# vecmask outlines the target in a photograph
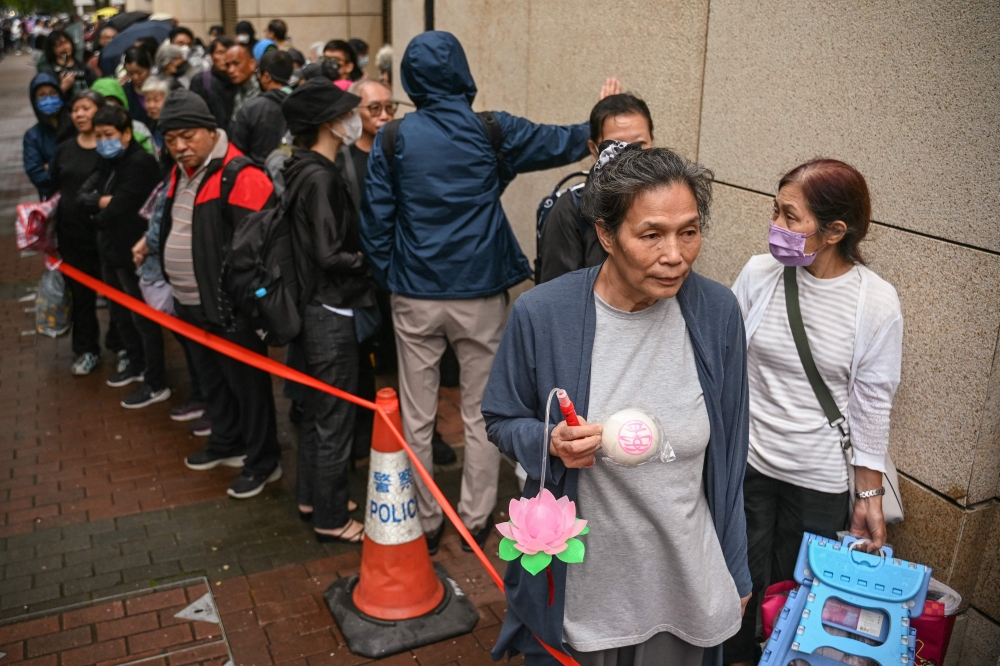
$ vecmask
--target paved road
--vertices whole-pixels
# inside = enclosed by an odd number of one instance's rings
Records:
[[[68,338],[31,340],[20,333],[33,327],[33,318],[16,299],[42,272],[38,257],[20,258],[12,236],[14,204],[36,196],[21,168],[21,135],[34,122],[26,91],[33,71],[26,56],[0,61],[0,451],[0,649],[5,661],[31,660],[32,664],[118,663],[219,639],[219,634],[174,617],[174,611],[197,598],[203,579],[211,590],[236,664],[353,664],[368,661],[350,654],[320,596],[334,579],[356,572],[361,560],[356,546],[317,544],[308,525],[298,519],[293,496],[297,431],[285,418],[289,404],[278,398],[285,479],[255,499],[239,502],[224,497],[235,470],[195,473],[183,467],[182,457],[203,447],[204,440],[190,436],[185,425],[169,421],[168,410],[186,398],[186,374],[180,349],[170,335],[167,339],[168,381],[176,392],[171,402],[136,411],[122,409],[118,403],[126,389],[110,389],[103,382],[112,372],[110,355],[88,378],[74,378],[68,373],[73,357]],[[472,556],[461,552],[457,534],[449,529],[438,557],[480,609],[481,620],[474,633],[399,656],[391,662],[423,665],[486,663],[505,611],[504,600]],[[443,392],[440,429],[447,436],[462,435],[455,392]],[[437,470],[444,492],[456,502],[461,466]],[[216,645],[195,660],[170,657],[169,663],[223,664]],[[352,497],[363,501],[367,466],[352,473]],[[504,465],[501,508],[516,491],[513,473]],[[495,553],[498,536],[489,545]]]

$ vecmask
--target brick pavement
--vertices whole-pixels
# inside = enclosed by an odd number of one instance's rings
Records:
[[[149,591],[206,576],[214,594],[236,664],[361,664],[368,660],[350,654],[320,596],[330,582],[359,568],[359,548],[345,544],[318,544],[308,525],[298,519],[293,496],[297,431],[287,420],[288,401],[278,397],[279,431],[286,477],[257,498],[239,503],[224,496],[235,469],[194,473],[183,466],[182,457],[201,448],[204,440],[188,435],[186,425],[170,422],[166,412],[186,398],[186,370],[178,344],[167,335],[168,382],[176,391],[170,402],[135,411],[122,409],[117,403],[128,389],[110,389],[103,382],[112,373],[110,353],[91,376],[76,379],[67,372],[73,359],[68,337],[52,340],[21,335],[33,327],[33,317],[17,299],[30,291],[42,270],[39,256],[21,257],[13,243],[13,204],[34,198],[34,191],[21,171],[20,136],[34,122],[25,95],[32,72],[23,58],[0,60],[0,567],[0,649],[5,663],[44,664],[125,663],[154,649],[159,634],[165,642],[201,639],[190,626],[170,623],[166,612],[156,614],[157,628],[150,613],[130,613],[128,601],[107,600],[122,595],[155,598],[171,591]],[[472,634],[387,659],[384,663],[421,665],[485,663],[505,610],[503,598],[472,555],[461,552],[458,534],[449,528],[437,557],[480,609],[481,620]],[[439,428],[447,442],[458,445],[463,438],[457,389],[441,389]],[[435,471],[445,493],[454,502],[459,494],[460,463]],[[174,655],[146,663],[223,663],[219,655],[190,654],[191,659]],[[500,507],[517,492],[513,473],[503,466]],[[364,466],[351,476],[353,498],[364,498]],[[104,620],[97,609],[123,616]],[[80,615],[91,617],[87,624],[73,624]],[[487,549],[496,552],[497,535]]]

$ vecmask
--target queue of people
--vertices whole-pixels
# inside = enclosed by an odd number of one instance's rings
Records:
[[[233,229],[262,210],[278,210],[291,238],[302,330],[289,347],[289,363],[330,385],[370,399],[376,387],[372,356],[391,354],[397,362],[403,433],[425,467],[432,470],[441,358],[449,345],[458,357],[465,442],[459,515],[480,546],[492,534],[501,456],[521,464],[526,498],[545,490],[575,503],[589,527],[586,561],[571,567],[553,559],[550,579],[507,567],[509,609],[493,655],[525,654],[530,665],[555,663],[534,637],[561,648],[582,664],[751,664],[759,658],[758,611],[764,589],[790,575],[804,530],[832,538],[847,528],[876,551],[886,537],[881,505],[891,407],[900,376],[903,321],[894,288],[865,266],[861,245],[871,224],[871,201],[863,175],[845,162],[820,158],[792,168],[779,182],[769,223],[759,222],[772,252],[751,258],[731,289],[700,275],[695,266],[711,216],[713,173],[654,142],[653,114],[644,101],[608,79],[586,123],[545,126],[501,112],[473,113],[477,89],[460,43],[451,33],[428,31],[410,41],[400,64],[401,85],[417,108],[398,121],[390,86],[362,74],[368,53],[342,39],[322,44],[323,61],[302,67],[283,22],[275,20],[260,41],[248,23],[232,39],[217,34],[207,50],[212,66],[181,84],[171,62],[135,47],[125,54],[126,88],[94,79],[76,93],[63,72],[39,73],[29,88],[38,123],[25,137],[25,167],[43,198],[60,192],[58,237],[65,261],[149,303],[153,284],[168,289],[165,307],[182,319],[258,353],[267,353],[251,316],[222,317],[219,286]],[[185,460],[190,469],[240,468],[228,495],[249,498],[282,476],[270,376],[191,341],[184,341],[193,398],[171,413],[177,420],[207,419],[205,447]],[[373,415],[327,394],[299,387],[301,415],[296,502],[320,542],[364,540],[347,483],[350,460],[365,455]],[[518,173],[569,165],[590,154],[595,160],[583,186],[560,191],[539,232],[538,285],[511,305],[507,291],[532,275],[499,199]],[[105,346],[121,354],[112,385],[140,384],[122,405],[135,408],[166,399],[162,331],[146,320],[114,307]],[[657,420],[676,457],[669,462],[627,468],[601,462],[602,422],[624,408],[640,409]],[[74,374],[88,374],[101,362],[94,294],[72,281]],[[444,529],[443,512],[418,478],[419,515],[430,553],[437,552]],[[557,386],[569,390],[581,419],[576,427],[546,415],[548,393]],[[800,350],[804,334],[822,384],[844,418],[833,424]],[[382,315],[381,334],[363,327],[372,311]],[[153,149],[142,144],[144,126]]]

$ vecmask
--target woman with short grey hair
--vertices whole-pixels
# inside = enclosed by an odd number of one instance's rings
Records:
[[[737,631],[750,591],[742,485],[746,462],[748,413],[745,340],[741,312],[731,290],[693,272],[710,209],[712,172],[665,149],[606,142],[584,194],[583,214],[596,221],[598,237],[609,258],[600,266],[570,273],[530,290],[515,303],[481,404],[490,440],[528,471],[523,497],[534,498],[543,486],[557,497],[575,501],[578,516],[587,521],[584,561],[569,565],[553,557],[547,575],[533,575],[519,561],[509,564],[505,577],[509,610],[492,655],[526,653],[526,664],[556,664],[533,636],[573,656],[580,664],[629,666],[721,664],[721,643]],[[619,457],[619,448],[607,454],[609,438],[624,448],[622,430],[610,425],[624,409],[643,411],[673,453],[639,465]],[[579,426],[549,420],[549,460],[543,482],[540,441],[548,394],[556,387],[567,389],[581,417]]]
[[[186,89],[190,88],[190,77],[188,72],[189,66],[180,47],[166,42],[158,48],[155,55],[155,66],[160,77],[168,81],[172,90],[181,87]]]
[[[157,153],[161,160],[161,171],[165,176],[173,165],[173,161],[168,152],[163,152],[163,134],[157,130],[157,124],[162,108],[171,89],[170,82],[158,76],[151,75],[143,83],[140,90],[143,96],[143,101],[148,119],[147,124],[152,134],[151,134]]]

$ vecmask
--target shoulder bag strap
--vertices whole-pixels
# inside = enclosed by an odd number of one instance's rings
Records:
[[[498,176],[502,178],[502,170],[504,165],[503,142],[503,133],[498,120],[492,111],[484,111],[477,114],[484,126],[488,139],[495,154],[497,162]]]
[[[361,204],[361,194],[360,183],[351,152],[350,147],[343,144],[340,149],[340,158],[344,160],[344,171],[348,181],[349,188],[356,210],[360,212]]]
[[[402,119],[397,119],[391,121],[381,128],[380,132],[382,136],[382,151],[388,167],[390,175],[393,173],[393,165],[395,154],[396,141],[399,129]]]
[[[787,316],[797,351],[809,382],[824,412],[831,427],[837,427],[841,434],[841,445],[846,452],[851,446],[850,436],[844,426],[845,420],[814,362],[801,314],[796,273],[796,267],[784,267],[785,296]]]

